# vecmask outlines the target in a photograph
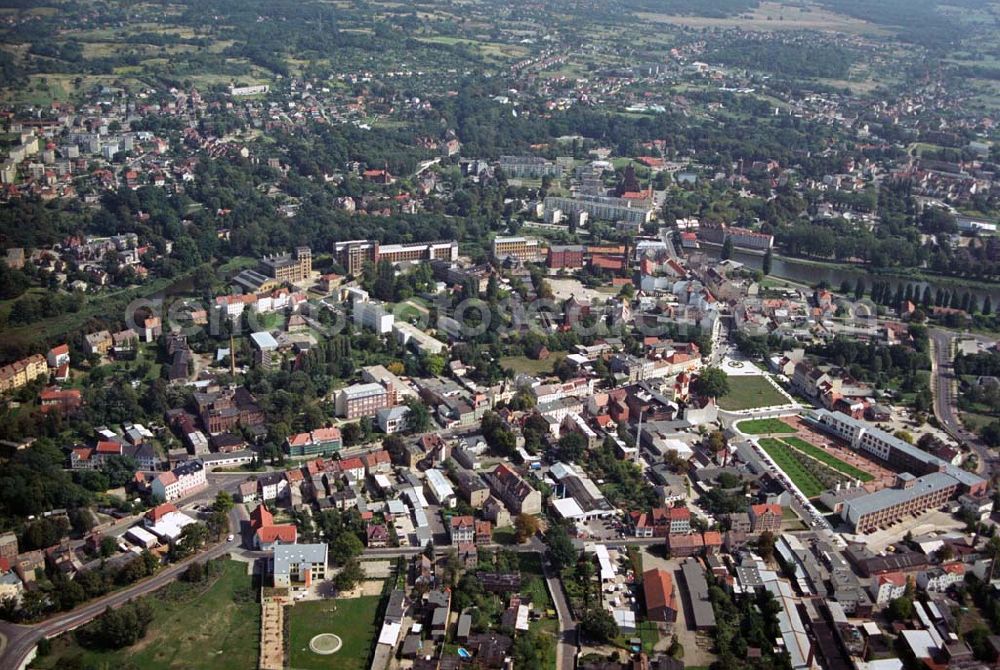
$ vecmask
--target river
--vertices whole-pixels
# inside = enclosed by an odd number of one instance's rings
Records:
[[[816,264],[798,259],[772,255],[771,276],[811,285],[824,281],[836,291],[844,280],[848,281],[852,290],[858,278],[862,278],[869,289],[877,281],[889,281],[894,288],[899,284],[912,284],[919,287],[921,295],[925,286],[930,286],[933,293],[939,288],[949,292],[957,290],[963,292],[967,291],[976,296],[980,306],[988,293],[995,308],[1000,302],[1000,284],[992,290],[981,286],[968,287],[961,278],[942,278],[939,282],[933,278],[926,280],[919,280],[884,274],[874,274],[862,267],[850,264],[834,267]],[[762,270],[763,254],[735,248],[732,259],[753,269]],[[722,247],[702,244],[701,251],[709,257],[719,259]]]

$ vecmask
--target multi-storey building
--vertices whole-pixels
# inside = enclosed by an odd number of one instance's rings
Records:
[[[392,263],[439,260],[453,262],[458,260],[458,242],[454,240],[427,242],[392,244],[385,245],[373,240],[352,240],[334,243],[334,256],[347,273],[353,275],[359,274],[366,263],[376,264],[382,260],[387,260]]]
[[[759,504],[751,505],[749,509],[750,528],[750,532],[755,533],[761,533],[767,531],[774,533],[778,533],[781,528],[783,513],[781,505],[774,503]]]
[[[273,583],[275,587],[297,589],[308,588],[314,583],[326,579],[327,573],[328,544],[324,543],[316,544],[281,544],[273,547],[272,567]]]
[[[543,177],[561,178],[562,174],[562,166],[557,163],[552,162],[540,157],[530,156],[508,156],[500,156],[498,166],[507,177],[539,179]]]
[[[40,377],[48,375],[48,368],[46,357],[39,354],[35,354],[0,368],[0,392],[11,391],[22,387]]]
[[[168,501],[177,499],[201,490],[207,487],[205,468],[201,460],[196,459],[182,463],[172,470],[158,475],[153,481],[151,487],[153,496],[159,500]]]
[[[667,510],[667,516],[669,523],[669,534],[686,533],[690,532],[691,528],[690,522],[691,518],[691,513],[689,509],[685,507],[673,507]]]
[[[553,245],[549,247],[547,254],[547,266],[551,269],[577,269],[583,267],[584,255],[584,247],[581,245]]]
[[[486,475],[487,481],[493,493],[504,502],[513,514],[541,514],[542,502],[541,493],[535,489],[526,481],[506,464],[500,464],[490,473]]]
[[[356,300],[353,305],[353,320],[358,326],[374,331],[380,335],[384,335],[391,332],[395,323],[395,315],[386,310],[382,303]]]
[[[221,391],[214,393],[194,393],[194,399],[198,406],[198,412],[207,431],[213,435],[227,431],[237,425],[244,426],[258,426],[264,423],[264,412],[251,393],[241,386],[235,389]]]
[[[267,331],[253,332],[250,336],[252,342],[254,353],[254,361],[257,366],[265,370],[272,370],[277,364],[279,360],[278,352],[279,346],[277,340]]]
[[[941,507],[957,494],[960,489],[960,483],[952,476],[943,472],[937,472],[919,477],[914,477],[906,473],[897,476],[897,487],[884,489],[846,501],[841,512],[842,518],[853,526],[856,533],[866,533],[895,524],[910,516],[915,516],[925,511]]]
[[[341,390],[336,396],[336,406],[337,414],[348,419],[355,419],[367,416],[375,416],[378,410],[393,405],[395,398],[390,403],[390,391],[380,384],[374,383],[366,383],[352,385]]]
[[[543,258],[538,240],[519,236],[498,237],[493,240],[492,254],[495,259],[501,260],[509,257],[513,257],[523,262],[534,262]]]
[[[329,427],[291,435],[286,438],[285,449],[290,456],[300,456],[325,455],[339,451],[343,447],[341,432],[338,427]]]
[[[699,238],[707,242],[722,244],[729,238],[735,247],[759,250],[767,250],[773,246],[773,235],[762,233],[743,228],[727,226],[726,224],[710,225],[705,224],[700,227],[697,234]]]
[[[312,270],[312,257],[310,247],[296,247],[294,254],[284,254],[264,257],[259,266],[260,273],[275,280],[280,283],[292,283],[304,281],[310,277]]]
[[[860,419],[856,419],[844,413],[824,410],[815,410],[810,418],[820,427],[848,443],[855,449],[900,471],[912,473],[919,476],[934,473],[946,473],[960,484],[959,492],[979,496],[986,492],[989,484],[985,479],[954,465]]]
[[[455,545],[474,542],[475,538],[475,523],[472,516],[455,516],[451,518],[449,527],[451,543]]]
[[[83,348],[86,354],[106,355],[113,346],[113,339],[110,332],[106,330],[103,330],[85,335]]]
[[[650,200],[643,198],[624,198],[596,195],[579,194],[575,197],[550,196],[545,198],[544,205],[546,210],[559,209],[565,215],[577,217],[582,213],[586,213],[588,217],[598,220],[621,222],[640,226],[651,221],[655,212]]]

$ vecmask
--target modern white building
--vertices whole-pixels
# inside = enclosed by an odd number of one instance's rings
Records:
[[[317,581],[325,579],[327,574],[328,545],[324,543],[315,544],[300,544],[276,545],[273,550],[272,565],[273,582],[275,587],[281,587],[295,589],[304,589],[309,587]]]
[[[425,482],[428,492],[437,504],[444,506],[450,507],[454,506],[456,499],[454,489],[443,473],[439,470],[435,469],[429,469],[426,473],[426,478]]]
[[[393,329],[394,317],[392,313],[386,311],[383,305],[377,302],[366,302],[355,300],[353,307],[353,318],[355,323],[360,326],[367,329],[372,330],[381,335],[389,334]]]

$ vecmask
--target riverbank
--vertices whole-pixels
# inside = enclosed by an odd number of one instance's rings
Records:
[[[837,287],[846,279],[853,284],[859,278],[863,278],[869,289],[874,281],[888,281],[898,283],[917,283],[920,287],[929,286],[934,290],[938,288],[951,291],[957,289],[973,291],[980,300],[988,294],[995,303],[1000,296],[1000,283],[935,274],[916,269],[892,270],[874,270],[865,265],[855,263],[827,261],[783,255],[772,252],[772,264],[770,276],[813,285],[825,280],[830,286]],[[765,251],[739,248],[734,248],[732,260],[740,262],[752,269],[761,270]],[[718,258],[721,254],[722,245],[700,241],[701,248],[708,256]]]

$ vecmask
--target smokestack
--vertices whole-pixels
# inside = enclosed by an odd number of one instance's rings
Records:
[[[230,361],[231,374],[234,378],[236,373],[235,362],[235,353],[234,338],[232,334],[230,336]]]

